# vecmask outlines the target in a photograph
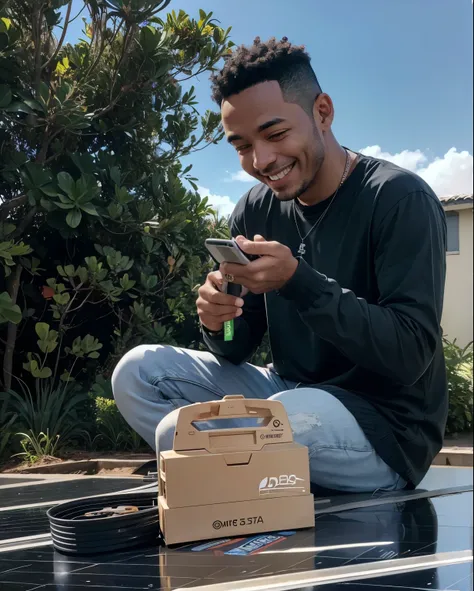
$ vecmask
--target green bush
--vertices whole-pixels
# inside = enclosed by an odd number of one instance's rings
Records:
[[[91,447],[95,449],[136,452],[142,449],[150,450],[145,441],[126,423],[118,409],[114,400],[102,397],[95,397],[95,417],[96,421],[95,426],[97,433],[92,442]]]
[[[207,237],[226,233],[226,224],[199,195],[190,166],[184,167],[181,159],[222,138],[219,113],[208,111],[200,115],[191,81],[194,76],[212,71],[231,46],[228,32],[201,9],[195,20],[183,11],[163,13],[170,0],[86,0],[84,36],[75,45],[63,42],[73,14],[68,0],[31,1],[11,0],[0,4],[0,270],[0,353],[3,358],[3,390],[17,389],[20,379],[34,392],[37,380],[49,380],[53,392],[70,383],[87,393],[97,373],[107,379],[123,352],[142,342],[199,346],[199,328],[195,309],[196,289],[208,269],[209,257],[203,243]]]
[[[15,433],[15,425],[18,415],[13,410],[8,399],[4,400],[0,399],[0,461],[6,459],[12,452],[13,440]]]
[[[76,384],[63,383],[60,387],[55,387],[50,379],[39,379],[35,381],[36,390],[32,392],[26,383],[20,380],[20,393],[12,390],[0,393],[0,425],[3,435],[0,441],[0,457],[4,456],[20,445],[23,450],[21,454],[30,462],[45,456],[51,456],[71,444],[84,439],[87,425],[80,417],[79,410],[88,399],[87,394],[78,391]]]
[[[446,339],[444,348],[445,354],[448,383],[449,397],[449,411],[446,429],[446,434],[452,435],[468,431],[472,431],[473,424],[472,420],[473,406],[473,342],[462,348],[458,346],[455,340],[451,342]]]
[[[125,351],[142,342],[199,346],[199,328],[195,308],[196,290],[207,270],[209,258],[203,243],[208,236],[226,234],[226,224],[200,196],[190,166],[184,167],[181,159],[222,138],[219,113],[199,112],[191,79],[212,71],[230,48],[229,33],[201,9],[195,19],[183,11],[164,13],[170,0],[85,0],[83,37],[75,44],[64,43],[69,24],[74,17],[69,0],[33,1],[11,0],[0,4],[0,353],[3,361],[0,452],[15,451],[21,438],[24,453],[34,458],[77,443],[83,423],[94,432],[95,404],[74,397],[107,384],[114,366]],[[95,444],[132,448],[140,444],[135,435],[119,438],[102,408],[97,423],[103,434]],[[39,420],[46,392],[62,414]]]

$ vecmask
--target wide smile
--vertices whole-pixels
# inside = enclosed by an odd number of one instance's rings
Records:
[[[266,175],[266,179],[272,186],[281,184],[282,181],[290,174],[293,169],[295,165],[295,162],[294,162],[279,172],[273,175]]]

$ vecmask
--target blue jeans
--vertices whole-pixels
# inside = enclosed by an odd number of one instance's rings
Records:
[[[303,387],[299,384],[283,379],[271,370],[247,364],[237,366],[210,353],[158,345],[143,345],[133,349],[122,358],[115,369],[112,380],[113,393],[118,407],[127,422],[154,450],[161,451],[171,449],[178,409],[187,404],[220,399],[227,394],[241,394],[248,398],[272,398],[282,401],[288,415],[295,441],[309,448],[311,482],[317,486],[347,492],[372,492],[378,490],[396,490],[405,487],[406,482],[378,456],[354,417],[336,397],[316,387]]]

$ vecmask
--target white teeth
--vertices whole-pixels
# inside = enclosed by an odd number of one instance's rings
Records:
[[[276,175],[269,175],[269,178],[273,181],[279,180],[287,175],[291,170],[293,166],[294,165],[290,165],[278,174]]]

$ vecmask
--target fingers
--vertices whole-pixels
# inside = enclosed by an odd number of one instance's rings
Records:
[[[246,253],[252,255],[265,256],[263,255],[272,256],[280,256],[287,247],[276,241],[267,241],[260,235],[255,235],[254,241],[248,240],[240,236],[236,239],[240,248]]]
[[[224,322],[228,321],[241,315],[244,302],[242,298],[226,294],[219,290],[223,283],[222,274],[218,271],[209,274],[205,283],[198,290],[199,295],[196,304],[197,310],[202,324],[211,330],[220,330]]]
[[[232,275],[235,283],[248,286],[249,279],[258,281],[261,280],[260,275],[264,272],[272,269],[278,263],[275,258],[263,257],[255,260],[247,265],[243,265],[232,263],[222,263],[220,267],[222,273]]]
[[[205,314],[211,315],[217,317],[217,316],[226,315],[226,316],[231,315],[231,316],[240,315],[242,308],[237,306],[231,305],[226,305],[214,304],[207,301],[199,297],[197,304],[201,311]]]

